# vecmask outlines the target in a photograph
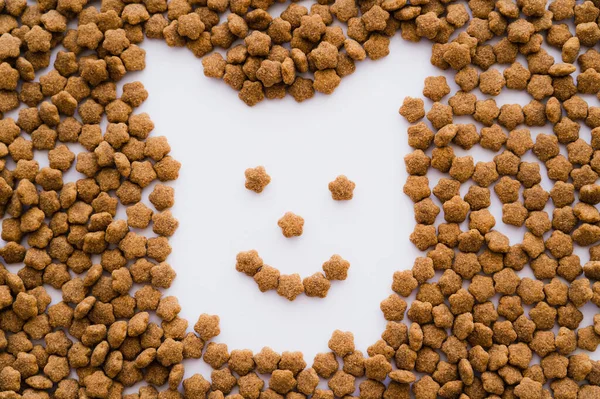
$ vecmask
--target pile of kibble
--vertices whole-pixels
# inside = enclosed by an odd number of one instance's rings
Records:
[[[583,308],[600,307],[600,184],[600,107],[589,106],[600,90],[600,53],[594,49],[600,38],[598,4],[591,1],[546,0],[472,0],[467,3],[432,0],[322,0],[308,8],[292,2],[278,18],[269,15],[270,0],[147,0],[140,2],[101,0],[99,8],[82,0],[0,0],[0,208],[3,212],[0,255],[7,266],[0,267],[0,399],[157,398],[262,399],[349,399],[356,395],[363,399],[600,399],[600,363],[589,358],[600,343],[600,315],[584,326]],[[186,46],[202,59],[206,75],[224,79],[248,105],[290,93],[298,102],[312,97],[315,91],[330,94],[360,59],[386,56],[390,38],[399,31],[405,40],[432,40],[432,65],[452,71],[460,91],[451,95],[445,76],[427,78],[423,94],[428,100],[407,98],[399,111],[409,121],[408,140],[414,151],[405,158],[409,178],[403,189],[414,202],[416,226],[410,240],[426,255],[415,260],[412,270],[397,271],[380,307],[387,324],[380,339],[363,352],[355,347],[352,333],[335,330],[328,344],[330,352],[317,354],[310,368],[300,352],[229,350],[226,344],[210,341],[220,333],[218,317],[202,313],[191,332],[175,296],[162,296],[177,274],[166,261],[171,251],[168,240],[179,224],[169,210],[174,204],[174,190],[161,182],[177,179],[180,164],[169,156],[170,148],[164,137],[150,136],[154,127],[149,115],[134,112],[149,95],[140,82],[116,86],[126,74],[145,68],[144,37],[163,38],[170,46]],[[321,296],[333,274],[345,277],[347,266],[340,257],[326,267],[318,282],[284,279],[280,294],[289,299],[301,292]],[[276,272],[266,282],[259,274],[265,266],[255,251],[238,257],[236,268],[274,289],[282,284]],[[523,239],[511,244],[488,210],[494,194],[502,204],[502,230],[522,228]],[[184,373],[185,359],[201,359],[214,369],[209,378]],[[499,104],[493,99],[505,89],[533,98],[527,105]],[[476,162],[472,156],[456,156],[478,145],[495,155],[490,162]],[[249,189],[262,190],[268,182],[263,174],[249,175]],[[293,236],[300,219],[289,217],[279,225]],[[47,287],[62,291],[62,302],[52,303]],[[81,179],[64,182],[63,178],[73,165]],[[589,261],[573,254],[577,247],[589,247]],[[445,175],[429,184],[430,167]],[[547,52],[550,46],[561,50],[561,61]],[[79,143],[85,150],[75,154],[69,143]],[[143,189],[150,191],[147,205],[141,201]],[[334,186],[331,195],[348,195]],[[115,217],[124,208],[127,220]],[[226,58],[212,50],[227,49]]]

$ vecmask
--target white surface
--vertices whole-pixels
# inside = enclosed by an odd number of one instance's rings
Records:
[[[151,95],[139,111],[149,112],[156,126],[154,135],[167,135],[172,148],[172,155],[182,162],[181,176],[174,184],[176,195],[175,215],[180,221],[180,228],[172,241],[173,253],[168,260],[179,274],[168,294],[177,296],[183,308],[181,316],[189,320],[191,329],[200,313],[218,314],[221,318],[221,334],[216,341],[227,343],[230,349],[247,348],[257,351],[267,344],[277,351],[301,350],[309,366],[315,354],[327,350],[327,342],[334,329],[353,331],[358,348],[364,351],[379,338],[386,324],[379,309],[379,302],[389,295],[393,272],[411,268],[414,258],[423,255],[407,240],[414,226],[412,203],[401,191],[406,178],[403,157],[411,151],[406,140],[406,122],[397,112],[405,96],[421,97],[425,76],[445,74],[454,94],[457,89],[451,73],[444,73],[430,65],[430,43],[410,44],[397,36],[391,40],[390,55],[382,60],[360,62],[354,75],[344,78],[332,96],[318,94],[311,100],[298,105],[289,95],[285,100],[264,101],[251,109],[237,99],[237,93],[220,81],[204,77],[200,61],[185,49],[168,48],[161,42],[146,40],[143,45],[147,52],[146,71],[129,76],[127,80],[141,80]],[[299,273],[303,278],[321,270],[321,264],[336,252],[351,262],[348,280],[333,283],[326,299],[309,298],[303,295],[291,303],[274,292],[261,293],[252,279],[234,270],[236,253],[255,248],[266,262],[286,274]],[[273,181],[261,195],[244,189],[244,169],[264,164]],[[340,174],[345,174],[356,183],[355,198],[348,202],[335,202],[331,198],[326,184]],[[300,238],[285,239],[276,222],[287,210],[305,217],[304,233]],[[501,224],[501,205],[493,193],[491,210],[497,221],[497,229],[509,235],[512,244],[523,238],[523,230]],[[498,103],[528,103],[530,98],[506,90],[497,99]],[[477,147],[468,152],[478,161],[490,161],[495,154]],[[206,366],[199,362],[186,362],[188,370],[209,372]],[[431,189],[440,177],[433,169],[429,174]],[[582,327],[590,324],[594,310],[590,308]],[[532,135],[552,131],[548,128],[532,128]],[[588,258],[586,249],[578,251],[584,263]],[[553,186],[546,178],[542,184],[547,191]],[[537,161],[533,154],[527,154],[523,160]],[[460,192],[465,195],[469,184],[464,184]],[[465,155],[465,151],[455,148],[457,155]],[[457,122],[474,123],[469,118]],[[441,213],[436,222],[444,220]]]
[[[156,126],[153,135],[167,135],[172,148],[172,155],[182,162],[181,176],[175,183],[176,205],[173,211],[180,221],[180,228],[171,241],[173,253],[168,260],[179,274],[168,294],[177,295],[183,308],[181,315],[189,320],[192,327],[200,313],[220,314],[222,334],[218,339],[233,348],[248,348],[257,351],[267,344],[278,350],[302,350],[309,365],[315,353],[327,350],[327,341],[335,328],[354,332],[358,348],[364,349],[378,339],[385,325],[378,303],[390,293],[393,271],[410,268],[417,252],[407,239],[414,225],[411,201],[401,193],[405,178],[403,157],[409,150],[406,141],[406,124],[397,112],[405,95],[419,96],[425,76],[436,72],[429,62],[430,46],[410,44],[397,37],[392,40],[390,56],[377,62],[366,61],[357,65],[355,74],[344,79],[332,96],[318,95],[311,100],[298,105],[289,95],[285,100],[265,101],[252,108],[247,107],[225,83],[203,76],[201,62],[185,49],[170,49],[161,42],[146,40],[143,45],[147,52],[146,70],[127,78],[142,81],[151,95],[140,110],[150,114]],[[303,296],[291,303],[274,292],[260,293],[254,280],[234,270],[236,253],[255,248],[267,264],[277,267],[282,273],[299,273],[303,278],[321,270],[321,264],[336,252],[351,262],[348,280],[334,283],[326,299],[316,299]],[[244,169],[264,164],[273,181],[261,195],[244,189]],[[356,182],[355,198],[348,202],[336,202],[331,199],[327,184],[341,173]],[[305,217],[304,233],[300,238],[285,239],[276,222],[287,210]]]

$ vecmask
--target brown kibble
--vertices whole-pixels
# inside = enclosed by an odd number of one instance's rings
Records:
[[[381,302],[380,307],[385,319],[389,321],[401,321],[404,317],[404,313],[407,306],[405,301],[397,295],[393,294]]]
[[[341,79],[337,74],[336,70],[332,69],[322,70],[316,71],[314,75],[315,79],[313,85],[314,89],[319,92],[326,94],[331,94],[340,83]]]
[[[243,376],[238,379],[238,385],[240,390],[240,394],[245,398],[250,399],[257,399],[260,395],[261,391],[264,386],[263,380],[254,373],[250,373]]]
[[[264,99],[264,95],[262,85],[260,82],[252,82],[248,80],[243,83],[243,86],[239,93],[239,98],[251,107],[255,105]]]
[[[302,370],[306,367],[306,363],[303,358],[302,352],[283,352],[279,364],[279,369],[284,370],[290,370],[295,376]]]
[[[448,85],[444,76],[440,76],[436,77],[427,77],[424,84],[423,95],[427,97],[433,101],[439,101],[449,93],[450,93],[450,88]]]
[[[403,104],[399,111],[400,115],[406,118],[409,123],[414,123],[421,119],[425,116],[424,104],[423,100],[418,98],[406,97],[404,100]],[[345,49],[348,51],[348,48]]]
[[[268,347],[264,347],[259,353],[255,354],[253,358],[256,365],[257,372],[265,374],[266,373],[270,373],[277,368],[281,356]]]
[[[389,45],[390,41],[389,38],[381,34],[373,33],[369,38],[363,45],[365,51],[368,57],[372,60],[377,60],[386,56],[389,54]]]
[[[267,56],[271,45],[271,38],[267,35],[258,31],[254,31],[244,39],[248,50],[248,53],[252,56]]]
[[[169,237],[173,235],[178,227],[179,223],[172,215],[170,209],[162,212],[153,214],[152,217],[153,228],[153,232],[160,235]]]
[[[282,80],[285,82],[289,82],[293,81],[292,77],[288,76],[294,74],[294,70],[293,61],[287,57],[285,60],[289,60],[285,67],[280,61],[264,60],[256,71],[256,78],[262,82],[265,88],[265,93],[269,99],[273,93],[277,91]],[[283,90],[283,94],[282,99],[285,94],[285,90]]]
[[[325,353],[318,353],[315,357],[313,361],[313,368],[321,378],[329,379],[337,371],[339,367],[339,363],[337,362],[335,354],[332,352]]]
[[[85,377],[84,379],[86,388],[85,390],[87,395],[90,395],[91,397],[106,398],[108,397],[109,391],[113,383],[114,382],[101,371],[97,371]]]
[[[437,15],[433,12],[428,12],[417,17],[415,23],[416,21],[416,31],[417,35],[431,39],[435,38],[440,28],[440,20]]]
[[[434,226],[428,225],[417,224],[413,232],[410,237],[411,242],[420,250],[424,250],[437,244],[438,240],[437,239],[435,228]]]
[[[245,187],[249,190],[253,191],[257,193],[261,193],[271,180],[270,176],[266,172],[264,166],[257,166],[259,167],[246,169],[245,173],[246,179]]]
[[[220,335],[219,320],[220,322],[219,316],[215,315],[201,314],[197,322],[194,326],[194,330],[200,337],[204,341],[208,341],[216,336]]]
[[[148,198],[157,210],[162,211],[166,209],[171,208],[174,204],[174,188],[161,184],[157,184]]]
[[[542,384],[529,378],[530,377],[524,377],[521,381],[515,388],[514,392],[519,397],[525,399],[531,399],[543,396],[542,395]]]
[[[328,346],[338,357],[343,357],[350,353],[354,352],[355,348],[354,343],[354,335],[350,332],[343,332],[339,330],[335,330],[332,335],[329,341]]]
[[[431,195],[431,191],[429,187],[429,179],[425,176],[409,176],[403,188],[404,193],[415,203],[420,201],[430,196]]]
[[[279,284],[280,273],[279,270],[268,265],[263,265],[258,272],[254,275],[254,279],[258,286],[261,292],[265,292],[269,290],[276,290]]]
[[[282,231],[282,234],[287,238],[301,236],[303,232],[304,220],[303,218],[291,212],[286,212],[283,217],[279,219],[278,224]]]
[[[298,274],[294,274],[290,275],[279,275],[279,283],[277,287],[277,293],[290,301],[292,301],[299,295],[304,292],[304,287],[301,279]]]
[[[297,382],[292,371],[288,370],[274,370],[269,381],[269,388],[280,394],[285,394],[295,388]]]
[[[326,297],[331,284],[329,280],[325,276],[323,273],[317,272],[311,276],[304,278],[302,282],[304,289],[305,294],[310,297],[317,297],[322,298]]]
[[[452,109],[450,106],[435,102],[430,110],[427,114],[427,118],[432,124],[435,129],[439,129],[443,127],[452,123],[453,119],[453,114]]]
[[[128,207],[126,211],[128,219],[127,220],[129,227],[137,228],[142,229],[146,228],[149,224],[152,218],[153,212],[147,206],[140,202],[132,206]]]
[[[351,200],[353,197],[353,192],[355,187],[355,183],[351,181],[344,175],[340,175],[333,181],[329,183],[329,189],[331,192],[332,198],[337,201],[344,200]]]
[[[251,250],[246,252],[241,252],[237,255],[236,260],[236,270],[244,273],[251,277],[255,275],[260,269],[263,265],[263,261],[255,250]]]
[[[226,344],[210,342],[207,346],[203,358],[203,360],[208,364],[214,369],[217,370],[223,366],[229,359],[230,355]]]

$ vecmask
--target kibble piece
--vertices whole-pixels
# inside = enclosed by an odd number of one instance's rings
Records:
[[[148,226],[151,220],[153,212],[147,206],[140,202],[132,206],[127,208],[128,224],[130,227],[143,229]]]
[[[263,87],[260,82],[252,82],[248,80],[243,83],[243,86],[239,93],[239,98],[251,107],[255,105],[264,99]]]
[[[465,220],[470,209],[469,203],[467,203],[458,196],[454,196],[454,197],[447,201],[443,205],[444,213],[444,217],[447,222],[452,223],[459,223]]]
[[[271,40],[270,36],[258,31],[253,31],[250,35],[245,38],[245,43],[247,47],[249,54],[253,56],[267,56],[271,45]]]
[[[523,90],[526,88],[530,78],[531,78],[531,72],[520,63],[516,62],[509,67],[504,70],[504,77],[506,80],[506,85],[509,89],[518,90]]]
[[[261,193],[271,180],[270,176],[266,172],[264,166],[259,166],[255,168],[250,168],[245,170],[246,181],[245,185],[247,189],[253,191],[257,193]]]
[[[229,360],[230,355],[226,344],[210,342],[207,346],[203,358],[203,360],[210,365],[213,369],[217,370],[218,369]]]
[[[260,65],[256,72],[256,77],[263,85],[265,89],[270,88],[276,85],[282,81],[281,62],[277,61],[267,60],[263,60]]]
[[[297,381],[297,387],[298,391],[306,395],[311,395],[314,391],[319,382],[319,377],[316,372],[313,368],[308,368],[301,371],[296,377]]]
[[[348,270],[350,266],[350,263],[339,255],[335,254],[326,262],[322,266],[325,275],[328,280],[345,280],[347,277]]]
[[[260,269],[263,265],[263,261],[255,250],[245,252],[241,252],[237,255],[236,260],[236,270],[244,273],[250,276],[254,276]]]
[[[431,191],[429,187],[429,179],[425,176],[409,176],[403,188],[404,193],[411,198],[414,202],[418,202],[430,196],[431,195]],[[432,167],[433,165],[433,158],[432,160]]]
[[[418,282],[413,276],[412,271],[395,271],[392,286],[393,291],[407,298],[413,290],[418,286]]]
[[[280,394],[285,394],[291,390],[294,389],[297,384],[297,382],[294,377],[294,374],[289,370],[274,370],[269,381],[269,388]]]
[[[317,297],[322,298],[326,297],[331,284],[329,280],[325,276],[323,273],[317,272],[311,276],[304,278],[302,282],[304,289],[305,294],[310,297]]]
[[[313,85],[315,90],[325,94],[331,94],[340,83],[341,79],[337,74],[336,70],[332,69],[322,70],[316,71],[314,75],[315,79]]]
[[[494,69],[483,72],[480,76],[479,89],[485,94],[493,96],[497,96],[505,85],[506,82],[503,76],[498,70]]]
[[[350,332],[343,332],[339,330],[335,330],[332,335],[329,341],[328,346],[338,357],[343,357],[355,351],[354,340],[354,335]]]
[[[460,182],[456,180],[444,177],[439,180],[437,185],[433,188],[433,194],[443,203],[460,194]]]
[[[288,370],[292,371],[293,375],[297,375],[298,373],[306,367],[306,363],[303,358],[302,352],[283,352],[281,358],[279,365],[279,369],[284,370]]]
[[[409,123],[413,123],[418,121],[425,116],[424,103],[422,99],[418,98],[406,97],[399,111],[400,115],[406,118]],[[350,46],[354,43],[345,44],[347,53],[348,51],[352,58],[352,56],[350,52],[354,50]],[[352,41],[359,46],[356,42]]]
[[[153,213],[151,217],[153,225],[153,232],[160,235],[168,237],[172,236],[175,232],[178,227],[179,223],[172,215],[170,211],[168,210],[158,213]]]
[[[331,192],[332,198],[337,201],[344,200],[351,200],[353,197],[353,192],[356,184],[343,175],[340,175],[333,181],[329,183],[329,189]]]
[[[202,62],[205,76],[220,79],[223,77],[225,70],[226,62],[220,53],[214,53],[204,58],[203,58]]]
[[[220,319],[219,316],[215,315],[201,314],[197,322],[194,326],[194,331],[199,335],[202,340],[207,341],[219,335],[220,333],[219,323]]]
[[[162,211],[171,207],[174,205],[174,188],[161,184],[157,184],[148,198],[157,210]]]
[[[259,353],[255,354],[253,358],[256,365],[257,372],[262,373],[270,373],[277,368],[281,356],[268,347],[264,347]]]
[[[421,150],[416,150],[412,153],[407,155],[404,159],[407,171],[411,175],[417,175],[421,176],[426,174],[431,162],[430,158]],[[438,195],[441,190],[442,189],[438,189],[439,182],[434,191],[434,195],[436,195],[436,188],[438,191]]]
[[[457,157],[453,158],[449,172],[450,176],[462,183],[466,182],[470,178],[472,177],[475,171],[475,167],[472,156],[466,156],[464,157]]]
[[[279,275],[279,283],[277,287],[277,293],[290,301],[292,301],[299,295],[304,292],[304,287],[301,279],[298,274],[294,274],[290,275]]]
[[[428,77],[425,79],[425,83],[423,91],[423,95],[429,98],[433,101],[440,101],[444,97],[450,92],[450,88],[448,85],[444,76],[437,77]]]
[[[277,269],[267,265],[263,265],[258,272],[254,275],[254,279],[258,286],[261,292],[265,292],[269,290],[276,290],[279,284],[280,273]]]
[[[287,238],[296,237],[302,235],[303,232],[304,220],[303,218],[291,212],[287,212],[283,217],[279,219],[278,224],[282,231],[282,234]]]
[[[434,128],[439,129],[447,125],[452,123],[453,117],[452,109],[449,105],[445,105],[438,102],[435,102],[430,110],[427,114],[427,118],[432,124]]]

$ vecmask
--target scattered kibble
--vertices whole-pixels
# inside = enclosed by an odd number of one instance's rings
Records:
[[[599,189],[600,112],[590,97],[600,92],[598,6],[592,1],[511,1],[452,3],[435,1],[321,2],[309,8],[293,2],[278,16],[269,15],[270,2],[232,0],[123,2],[106,0],[100,6],[68,1],[29,3],[22,1],[0,1],[0,205],[3,211],[1,256],[8,267],[0,267],[0,396],[7,398],[153,398],[268,399],[397,398],[451,398],[588,399],[600,397],[600,364],[584,351],[595,352],[600,342],[600,320],[583,318],[588,306],[600,306]],[[404,158],[409,176],[403,190],[414,203],[415,228],[409,239],[423,254],[408,268],[394,273],[391,289],[379,306],[387,323],[380,339],[363,353],[355,348],[353,333],[336,330],[327,344],[331,352],[318,354],[310,368],[300,352],[230,350],[225,343],[210,341],[220,334],[219,316],[202,314],[191,332],[175,296],[162,296],[177,274],[168,262],[169,240],[179,225],[173,214],[174,192],[166,183],[179,177],[180,164],[171,156],[167,138],[155,135],[151,117],[137,110],[149,96],[141,81],[116,85],[130,73],[145,69],[144,37],[164,39],[169,46],[186,47],[202,60],[205,76],[225,80],[248,106],[289,94],[298,102],[335,91],[344,76],[354,73],[356,60],[385,58],[396,32],[409,41],[432,40],[431,64],[452,72],[459,91],[453,92],[444,75],[426,78],[422,98],[406,98],[399,112],[409,122],[408,143],[415,150]],[[303,292],[308,296],[325,298],[333,280],[346,280],[349,264],[336,254],[311,276],[285,275],[264,263],[255,250],[238,254],[235,269],[254,278],[261,291],[272,290],[291,301]],[[512,244],[489,209],[494,194],[502,204],[502,223],[524,229],[523,238]],[[198,374],[186,377],[183,360],[201,359],[214,368],[209,380]],[[340,176],[330,186],[334,200],[350,200],[355,184]],[[302,234],[303,219],[288,213],[279,223],[286,238]],[[247,176],[249,189],[259,192],[269,183],[265,170],[255,169]],[[527,105],[502,103],[507,89],[531,96]],[[481,162],[468,153],[478,144],[495,156]],[[46,284],[59,291],[60,302],[49,295]],[[581,259],[577,247],[589,247],[589,258]],[[141,230],[151,227],[157,237],[146,237]],[[82,150],[75,154],[67,144],[77,142]],[[126,388],[138,386],[138,393],[123,394]],[[81,176],[72,181],[72,168]],[[49,158],[41,167],[39,155]]]

